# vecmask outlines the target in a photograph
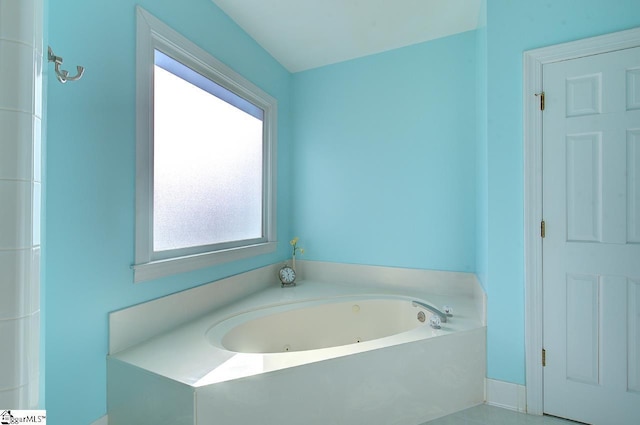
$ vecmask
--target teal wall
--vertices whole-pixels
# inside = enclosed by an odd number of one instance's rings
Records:
[[[525,384],[524,322],[523,169],[522,69],[523,51],[640,26],[640,0],[586,0],[578,2],[571,0],[487,0],[487,154],[488,188],[487,253],[487,257],[488,315],[488,377],[520,384]]]
[[[209,0],[132,0],[96,1],[48,0],[48,41],[70,69],[77,63],[88,67],[83,80],[60,85],[50,73],[47,78],[45,213],[43,256],[46,405],[51,422],[87,425],[106,413],[106,365],[108,312],[281,260],[289,255],[288,239],[299,234],[306,259],[475,272],[489,294],[488,377],[524,385],[524,288],[522,102],[522,54],[524,50],[640,26],[640,3],[636,0],[588,1],[553,0],[485,0],[479,30],[300,73],[290,75]],[[277,253],[140,284],[133,285],[135,172],[135,6],[136,2],[279,100],[278,236],[281,241]]]
[[[294,79],[294,227],[306,249],[305,258],[313,260],[444,270],[475,271],[475,147],[476,117],[475,84],[476,52],[474,31],[295,74]]]
[[[46,317],[44,323],[46,334],[46,406],[50,422],[55,424],[86,425],[106,414],[106,356],[108,349],[108,312],[282,260],[287,257],[291,228],[290,178],[291,140],[290,74],[252,40],[209,0],[125,0],[101,1],[51,0],[48,5],[49,42],[56,53],[64,58],[64,68],[73,72],[77,63],[87,68],[81,81],[59,84],[50,71],[48,78],[46,206]],[[135,142],[135,7],[137,3],[277,99],[279,103],[278,178],[278,239],[282,241],[276,253],[134,285],[131,267],[134,260]]]

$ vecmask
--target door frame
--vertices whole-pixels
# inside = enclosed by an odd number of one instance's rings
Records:
[[[540,415],[544,414],[543,391],[543,369],[541,359],[543,345],[542,250],[542,239],[539,234],[542,218],[542,113],[538,95],[543,89],[543,65],[552,63],[640,46],[640,27],[619,32],[527,51],[523,55],[523,102],[524,208],[525,304],[525,344],[526,366],[526,391],[527,413]]]

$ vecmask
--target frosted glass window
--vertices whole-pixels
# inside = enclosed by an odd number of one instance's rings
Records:
[[[276,184],[277,100],[143,9],[139,5],[136,9],[137,33],[136,62],[136,209],[134,281],[139,282],[237,260],[276,252]]]
[[[199,75],[185,75],[183,68],[190,69],[157,51],[154,73],[154,180],[153,241],[154,251],[161,251],[258,239],[263,236],[263,133],[262,110],[251,104],[237,106],[245,100]],[[175,62],[169,67],[175,74],[161,67],[168,61]],[[185,77],[193,80],[198,77],[207,81],[186,81]]]

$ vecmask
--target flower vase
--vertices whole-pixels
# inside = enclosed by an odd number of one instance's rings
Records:
[[[292,268],[294,271],[295,273],[296,269],[296,257],[295,254],[292,258]]]

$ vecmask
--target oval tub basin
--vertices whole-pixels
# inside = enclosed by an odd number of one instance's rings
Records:
[[[238,353],[279,353],[312,350],[362,343],[408,332],[428,322],[430,313],[412,305],[411,300],[403,298],[391,298],[387,296],[379,299],[365,299],[361,298],[326,300],[266,308],[237,315],[227,319],[212,327],[208,333],[209,340],[214,346]],[[424,311],[426,320],[422,322],[417,318],[419,311]]]

